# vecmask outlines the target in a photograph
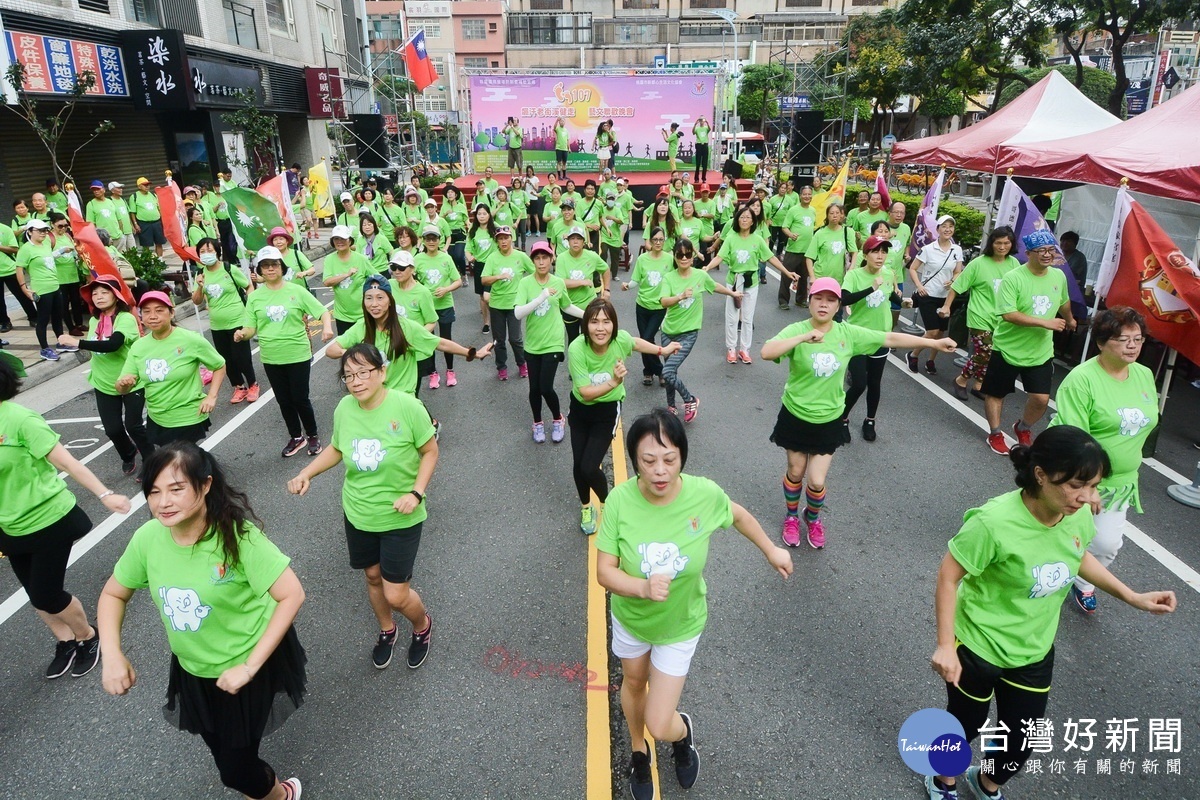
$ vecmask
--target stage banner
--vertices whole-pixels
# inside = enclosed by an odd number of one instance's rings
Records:
[[[673,122],[679,123],[680,143],[676,164],[681,171],[691,169],[695,142],[691,129],[700,116],[713,125],[715,75],[632,75],[610,76],[497,75],[470,77],[472,138],[475,164],[478,172],[491,165],[497,172],[508,171],[508,138],[504,132],[509,117],[515,117],[522,132],[523,163],[542,173],[555,170],[555,121],[562,118],[568,133],[568,171],[595,171],[598,165],[595,140],[599,124],[612,119],[612,130],[619,147],[615,152],[617,171],[667,171],[667,146],[662,133]],[[717,139],[714,132],[709,142],[715,146]]]

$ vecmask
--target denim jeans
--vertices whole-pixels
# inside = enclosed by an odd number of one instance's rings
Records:
[[[691,402],[695,400],[695,396],[690,393],[678,376],[677,371],[689,354],[694,346],[698,337],[699,330],[694,330],[673,335],[661,334],[661,345],[665,347],[672,342],[679,342],[681,346],[680,350],[665,359],[662,370],[662,376],[666,383],[667,404],[671,407],[675,407],[676,391],[683,398],[684,402]]]

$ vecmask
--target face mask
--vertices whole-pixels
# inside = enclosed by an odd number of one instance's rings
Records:
[[[614,207],[615,205],[615,201],[611,199],[610,199],[606,201],[606,206],[610,208]]]
[[[206,252],[199,255],[199,259],[202,264],[206,266],[210,266],[216,263],[218,259],[216,253]]]

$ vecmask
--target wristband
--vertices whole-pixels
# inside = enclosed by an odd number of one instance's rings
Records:
[[[110,490],[106,490],[96,497],[100,500],[102,500],[107,497],[115,494],[114,490],[108,489]]]
[[[408,493],[416,497],[418,501],[418,503],[423,502],[424,497],[422,493],[414,489]]]

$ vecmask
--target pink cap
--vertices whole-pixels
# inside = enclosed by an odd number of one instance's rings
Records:
[[[544,253],[552,257],[554,254],[552,249],[548,243],[544,242],[537,242],[530,249],[529,254],[531,257],[540,253]]]
[[[837,280],[831,277],[821,277],[814,281],[810,287],[808,293],[810,297],[821,292],[830,292],[839,298],[843,295],[841,288]]]
[[[161,291],[148,291],[138,300],[138,308],[144,307],[147,303],[152,301],[161,303],[172,309],[174,308],[174,304],[168,294]]]

